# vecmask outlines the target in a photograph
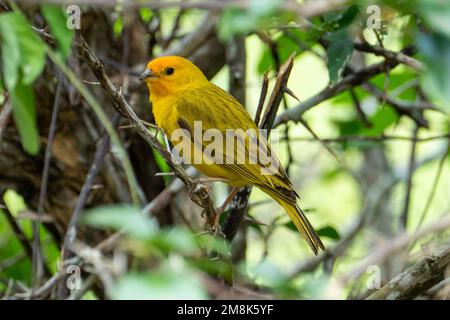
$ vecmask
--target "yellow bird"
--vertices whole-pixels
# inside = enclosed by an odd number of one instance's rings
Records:
[[[246,110],[235,98],[219,87],[208,81],[200,69],[188,60],[178,56],[167,56],[157,58],[149,62],[145,70],[139,78],[147,84],[150,94],[150,99],[156,124],[162,128],[176,150],[189,146],[181,150],[180,155],[189,161],[201,172],[210,177],[219,178],[235,188],[250,185],[257,186],[280,204],[288,214],[301,234],[316,255],[320,249],[325,250],[324,245],[308,220],[295,201],[298,196],[293,187],[286,173],[273,153],[264,136],[260,135],[253,136],[242,132],[258,131],[256,125]],[[200,124],[200,135],[211,129],[215,130],[211,136],[220,132],[228,144],[228,132],[240,132],[231,139],[236,143],[229,148],[224,146],[213,150],[209,147],[209,153],[204,152],[208,149],[208,141],[196,140],[198,134],[197,129]],[[255,149],[262,154],[267,154],[265,163],[259,159],[253,159]],[[180,141],[179,131],[185,137],[184,142]],[[243,155],[246,161],[235,161],[242,160]],[[194,158],[200,154],[200,158]]]

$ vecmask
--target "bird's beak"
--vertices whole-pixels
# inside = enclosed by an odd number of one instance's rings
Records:
[[[139,80],[143,81],[148,78],[155,77],[155,76],[150,69],[146,69],[139,77]]]

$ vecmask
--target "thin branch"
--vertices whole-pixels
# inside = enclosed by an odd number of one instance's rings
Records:
[[[262,112],[266,98],[268,89],[269,78],[268,77],[268,72],[265,72],[263,78],[261,89],[260,97],[258,103],[256,112],[255,117],[255,123],[258,127],[260,124],[260,120]]]
[[[356,94],[354,89],[353,88],[349,90],[349,92],[356,110],[358,117],[361,121],[365,127],[371,127],[372,125],[367,116],[363,110],[361,106],[361,104],[357,95]]]
[[[450,133],[446,134],[439,135],[420,138],[421,137],[406,136],[386,135],[374,136],[352,135],[344,135],[339,137],[333,138],[321,138],[322,141],[326,142],[341,143],[351,141],[358,141],[379,142],[383,142],[393,140],[409,141],[422,142],[426,142],[445,139],[450,139]],[[291,141],[297,141],[316,142],[317,140],[316,138],[304,137],[291,137]]]
[[[263,117],[259,126],[262,129],[266,129],[269,135],[277,112],[283,96],[285,87],[287,87],[287,83],[293,64],[295,54],[292,54],[280,68],[278,72],[275,84]],[[249,198],[252,188],[250,185],[245,187],[241,188],[233,199],[230,208],[230,212],[226,218],[222,228],[224,234],[227,240],[231,241],[237,233],[238,228],[244,217]],[[265,96],[264,89],[261,94]],[[260,96],[260,102],[262,99]]]
[[[214,225],[214,220],[216,213],[213,202],[209,196],[209,191],[202,185],[192,180],[186,173],[182,166],[176,163],[172,160],[172,156],[148,130],[138,117],[120,92],[115,87],[109,79],[104,70],[103,65],[98,59],[81,36],[75,44],[79,57],[88,64],[115,108],[122,111],[133,126],[134,129],[150,146],[158,151],[166,161],[181,181],[190,189],[191,199],[200,206],[205,209],[207,218],[208,227],[212,228]]]
[[[387,65],[392,69],[400,63],[397,61],[387,60],[382,62],[375,64],[357,71],[344,77],[340,82],[333,86],[327,87],[317,94],[296,106],[285,111],[278,115],[274,124],[274,128],[289,121],[298,122],[304,113],[320,103],[349,89],[364,83],[369,79],[381,73],[385,72]],[[407,55],[411,55],[415,53],[415,47],[408,47],[400,51]]]
[[[412,184],[413,176],[415,170],[416,164],[416,155],[417,143],[413,140],[411,144],[411,148],[408,167],[408,171],[406,187],[406,192],[405,196],[403,209],[400,218],[400,225],[404,230],[407,228],[408,216],[410,204],[412,188]],[[419,126],[416,125],[413,131],[413,137],[416,139],[419,131]]]
[[[450,248],[446,248],[430,256],[426,256],[422,260],[396,276],[384,286],[372,294],[366,299],[370,300],[410,300],[415,298],[443,280],[445,278],[447,269],[450,264]]]
[[[366,42],[362,43],[354,43],[354,47],[356,50],[368,53],[372,53],[378,56],[382,56],[389,60],[394,60],[406,65],[419,72],[422,72],[424,69],[423,63],[401,52],[396,52],[388,50],[380,46],[373,46]]]
[[[110,139],[109,135],[105,133],[95,153],[94,159],[86,177],[86,179],[82,187],[73,212],[68,225],[61,251],[62,261],[66,260],[72,257],[72,247],[77,235],[76,227],[78,223],[81,213],[83,210],[95,179],[97,176],[104,162],[104,159],[110,147]],[[69,294],[68,289],[65,285],[65,281],[62,281],[58,290],[58,299],[65,299]],[[118,116],[116,115],[112,123],[118,123]],[[64,268],[63,264],[62,268]]]
[[[50,165],[52,154],[52,148],[56,130],[61,98],[63,83],[63,75],[58,71],[58,82],[52,112],[44,159],[44,165],[41,178],[40,192],[39,194],[37,214],[40,215],[44,213],[44,208],[46,197]],[[32,221],[33,241],[33,260],[32,262],[33,278],[32,294],[37,285],[39,285],[42,275],[44,260],[41,249],[40,242],[40,221]]]
[[[33,250],[32,245],[31,245],[29,240],[24,233],[7,207],[7,206],[2,204],[0,208],[0,211],[2,211],[11,228],[17,239],[20,243],[24,251],[30,259],[31,262],[33,255]]]
[[[365,90],[370,93],[375,97],[382,103],[387,103],[391,105],[398,113],[406,115],[416,122],[418,126],[428,128],[428,122],[419,111],[428,110],[432,110],[439,111],[439,109],[433,105],[424,101],[417,103],[410,101],[402,100],[392,97],[384,92],[374,85],[368,83],[364,83],[361,87]]]

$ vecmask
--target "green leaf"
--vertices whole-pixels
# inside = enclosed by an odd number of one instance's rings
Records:
[[[417,4],[417,12],[424,20],[426,25],[436,32],[450,39],[450,25],[449,21],[450,17],[450,1],[437,1],[423,0],[419,0]]]
[[[139,14],[142,20],[147,23],[150,22],[150,21],[153,16],[153,11],[149,8],[140,8],[139,10]]]
[[[39,151],[40,147],[40,142],[38,130],[36,123],[36,112],[34,100],[34,94],[30,85],[26,85],[19,81],[10,92],[13,116],[17,126],[23,147],[26,152],[32,155],[36,155]]]
[[[382,134],[386,128],[393,124],[397,122],[398,118],[398,115],[395,110],[391,107],[382,107],[375,112],[369,119],[369,120],[372,125],[370,128],[363,127],[360,131],[361,135],[372,136],[378,136]]]
[[[440,35],[420,33],[418,37],[418,46],[424,58],[427,68],[421,75],[421,82],[425,94],[446,112],[450,114],[450,39]]]
[[[332,33],[324,37],[324,39],[330,41],[327,50],[327,65],[329,74],[330,82],[333,85],[337,83],[341,78],[342,73],[346,64],[350,58],[353,51],[353,42],[345,29]]]
[[[13,13],[0,14],[0,31],[1,39],[2,57],[3,79],[5,80],[5,84],[6,88],[10,90],[14,88],[19,78],[20,60],[20,46],[18,36],[13,32],[7,32],[7,25],[11,23],[13,19],[17,19]]]
[[[120,14],[114,22],[113,27],[114,35],[117,39],[122,33],[123,29],[123,20],[121,15]]]
[[[224,10],[220,19],[218,26],[218,30],[219,38],[223,40],[230,40],[233,36],[238,34],[243,35],[257,28],[268,26],[274,19],[273,14],[279,6],[281,0],[264,1],[256,0],[251,0],[248,10],[244,10],[236,8],[232,8]],[[281,14],[277,15],[277,19],[288,20],[289,16]]]
[[[0,33],[2,40],[2,58],[4,79],[6,80],[6,85],[7,89],[11,90],[21,75],[24,84],[31,84],[39,75],[42,71],[45,63],[45,50],[44,45],[40,38],[33,32],[27,21],[21,14],[14,12],[0,14]]]
[[[157,226],[155,220],[144,217],[140,210],[134,207],[126,205],[105,205],[107,206],[102,206],[89,210],[83,215],[82,220],[83,223],[102,229],[108,229],[121,230],[130,236],[142,239],[149,239],[154,235],[157,230]]]
[[[347,27],[352,24],[358,15],[359,15],[360,11],[360,7],[357,5],[352,5],[344,12],[338,22],[339,28],[343,28]]]
[[[190,254],[196,252],[198,249],[198,245],[195,236],[191,233],[184,229],[177,227],[167,228],[154,235],[148,242],[161,250],[168,252],[179,252],[185,254]]]
[[[282,35],[276,39],[277,52],[280,60],[280,64],[284,63],[289,56],[294,52],[298,50],[298,44],[292,39],[286,35]],[[271,50],[269,48],[265,48],[259,62],[258,67],[258,73],[262,74],[271,68],[275,68],[275,62],[274,62]]]
[[[58,46],[58,51],[61,55],[64,60],[67,59],[70,54],[73,36],[73,31],[67,28],[66,23],[66,16],[64,11],[59,6],[53,5],[42,5],[42,12],[46,20],[50,26],[51,31],[55,38]]]
[[[335,240],[339,240],[340,238],[340,236],[338,232],[334,227],[327,225],[327,226],[320,228],[317,231],[316,229],[317,234],[321,237],[326,237]]]
[[[170,167],[160,153],[152,148],[153,149],[151,149],[156,163],[159,170],[159,172],[166,173],[171,171],[171,169]],[[170,177],[165,175],[161,178],[167,183],[170,179]]]
[[[122,300],[154,300],[179,299],[183,300],[188,299],[206,299],[207,295],[205,291],[201,286],[201,282],[195,276],[192,272],[185,268],[182,273],[166,268],[165,270],[152,273],[134,273],[128,274],[119,279],[116,285],[112,290],[111,295],[113,299]]]
[[[30,27],[27,21],[20,13],[14,12],[0,14],[0,31],[2,58],[3,79],[5,80],[5,85],[11,96],[11,100],[14,118],[17,125],[22,144],[25,151],[32,155],[36,155],[39,151],[40,145],[38,131],[36,121],[36,114],[33,90],[31,87],[32,82],[37,78],[42,71],[45,63],[45,48],[43,43]]]

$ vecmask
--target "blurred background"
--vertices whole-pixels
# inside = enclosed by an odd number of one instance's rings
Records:
[[[0,1],[1,86],[0,90],[0,295],[5,299],[243,299],[250,298],[273,299],[449,299],[450,289],[448,265],[450,261],[450,150],[450,4],[444,1],[342,1],[332,0],[302,1],[280,0],[252,1],[151,1],[53,0],[49,1]],[[265,77],[269,86],[265,105],[273,93],[283,95],[271,135],[274,147],[299,194],[299,203],[329,249],[315,258],[281,207],[258,189],[240,193],[221,219],[225,237],[208,233],[202,213],[203,209],[190,200],[190,190],[177,179],[162,156],[134,131],[87,58],[85,48],[102,63],[106,76],[144,122],[153,123],[147,88],[137,78],[151,58],[167,54],[185,56],[199,66],[209,79],[235,96],[254,117],[257,112]],[[294,58],[287,85],[295,96],[273,90],[281,67],[292,54]],[[225,184],[213,183],[211,198],[218,207],[229,193]],[[185,168],[193,178],[199,175],[191,168]]]

